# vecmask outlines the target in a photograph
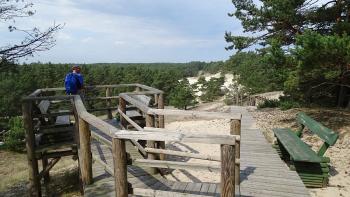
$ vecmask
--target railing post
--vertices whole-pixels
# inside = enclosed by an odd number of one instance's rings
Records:
[[[78,153],[79,153],[80,166],[82,181],[84,185],[88,185],[92,183],[93,182],[92,175],[92,160],[91,145],[90,141],[91,133],[89,128],[89,124],[84,120],[81,118],[79,118],[79,143],[80,141]]]
[[[45,192],[48,197],[50,194],[49,182],[50,180],[50,173],[48,170],[46,174],[45,172],[43,179],[44,177],[44,182]],[[42,159],[42,164],[43,170],[47,168],[48,162],[48,158],[44,156]]]
[[[32,102],[30,101],[24,101],[22,105],[23,120],[24,126],[26,133],[25,132],[26,142],[26,146],[28,162],[29,180],[29,196],[34,197],[40,197],[41,195],[41,187],[39,177],[39,172],[37,159],[35,157],[35,140],[33,123],[32,116]]]
[[[154,117],[151,115],[147,114],[146,117],[146,127],[154,127]],[[155,143],[155,141],[152,141],[148,140],[147,143],[147,147],[150,148],[156,148]],[[156,156],[157,155],[153,154],[148,153],[148,159],[155,160],[156,160]],[[158,172],[157,168],[151,168],[151,172],[152,174],[156,174]]]
[[[119,99],[119,103],[118,107],[120,111],[122,111],[125,115],[126,113],[126,102],[121,96]],[[120,114],[120,122],[123,127],[126,128],[126,124],[127,122]]]
[[[235,146],[231,145],[221,145],[221,197],[234,197],[235,195]]]
[[[234,135],[238,135],[241,136],[241,120],[233,119],[230,122],[230,134]],[[240,162],[238,162],[236,163],[235,174],[235,181],[236,185],[240,185]],[[235,148],[235,156],[238,161],[240,158],[240,140],[238,141],[236,141]]]
[[[164,109],[164,96],[163,94],[159,94],[158,97],[157,104],[158,102],[158,109]],[[165,128],[164,117],[165,116],[159,115],[158,118],[158,127],[161,128]],[[159,144],[159,148],[161,149],[165,149],[165,142],[163,141],[158,142]],[[165,156],[164,154],[160,154],[160,156],[159,154],[160,160],[165,160]]]
[[[113,110],[109,109],[107,110],[108,114],[108,119],[112,119],[113,118],[112,111]],[[111,90],[110,88],[106,88],[106,97],[110,97],[111,95]],[[107,107],[110,108],[111,108],[112,105],[111,100],[112,99],[107,99],[106,102]]]
[[[113,138],[112,141],[112,148],[114,167],[115,187],[115,196],[118,197],[127,197],[128,195],[127,171],[127,159],[126,152],[125,141],[117,138]]]

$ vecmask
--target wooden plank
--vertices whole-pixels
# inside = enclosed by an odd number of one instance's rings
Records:
[[[125,114],[124,114],[122,110],[118,109],[119,114],[128,122],[136,129],[140,131],[144,130],[135,122]],[[127,110],[126,114],[128,112]]]
[[[168,155],[172,155],[184,157],[188,157],[193,158],[207,160],[216,161],[220,161],[220,157],[216,156],[208,155],[199,154],[195,153],[191,153],[179,151],[167,150],[159,149],[149,148],[145,148],[146,152],[151,153],[164,154]]]
[[[39,111],[40,109],[41,114],[47,114],[48,112],[49,107],[50,105],[50,101],[46,100],[42,100],[38,105]]]
[[[294,161],[314,162],[318,163],[322,162],[321,158],[305,143],[292,131],[289,129],[273,129],[273,131],[278,139],[279,141],[292,157]]]
[[[199,163],[187,163],[183,162],[167,161],[150,160],[146,159],[137,159],[133,161],[133,165],[148,167],[168,168],[171,169],[185,169],[200,170],[219,171],[221,167],[220,168],[220,164],[211,164],[211,165]]]
[[[201,134],[203,135],[184,134],[173,132],[159,132],[139,131],[134,131],[122,130],[119,132],[115,133],[114,137],[121,139],[145,140],[158,141],[170,141],[174,142],[193,143],[219,144],[235,145],[236,139],[240,139],[239,136],[231,135],[209,135]]]
[[[66,116],[58,116],[56,119],[55,125],[66,125],[70,124],[70,119],[69,115],[64,115]]]
[[[145,111],[148,114],[154,115],[171,116],[175,116],[188,117],[196,119],[200,118],[221,119],[240,119],[241,115],[239,114],[223,113],[217,112],[197,111],[185,110],[165,109],[155,109],[149,108],[149,109]]]

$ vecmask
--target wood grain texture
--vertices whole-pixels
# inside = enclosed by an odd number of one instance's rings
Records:
[[[123,140],[118,139],[114,138],[112,141],[113,145],[113,149],[112,150],[113,154],[115,183],[115,191],[116,189],[115,196],[118,197],[128,197],[128,193],[127,172],[127,159],[126,154],[125,141]]]
[[[80,144],[78,150],[79,157],[80,163],[79,161],[80,167],[81,175],[83,183],[87,185],[92,183],[93,182],[92,175],[92,165],[91,146],[90,139],[91,135],[90,133],[89,124],[85,121],[81,119],[79,121],[79,140]]]
[[[235,158],[236,160],[235,153],[235,147],[231,145],[221,145],[221,159],[222,157],[221,164],[221,197],[230,197],[235,196]]]

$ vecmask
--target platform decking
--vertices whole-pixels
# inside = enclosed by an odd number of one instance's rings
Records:
[[[296,172],[290,170],[280,158],[276,152],[266,140],[261,131],[255,125],[255,120],[248,112],[245,107],[232,107],[231,113],[242,113],[241,151],[241,184],[239,189],[236,189],[236,196],[255,196],[302,197],[309,196],[309,192],[305,187]],[[158,174],[152,176],[149,169],[135,166],[128,166],[128,180],[133,188],[144,189],[160,190],[158,196],[169,196],[164,194],[162,195],[162,191],[170,191],[174,192],[170,196],[220,196],[220,188],[219,184],[213,183],[190,183],[176,182],[167,180]],[[85,186],[85,196],[97,197],[98,196],[115,196],[114,179],[103,167],[96,162],[93,162],[93,174],[94,184]],[[113,160],[111,151],[108,147],[93,140],[92,147],[92,152],[105,162],[113,169]],[[129,141],[126,145],[128,153],[134,158],[140,158],[142,157]],[[92,132],[98,132],[93,127]],[[185,195],[180,194],[185,193]]]

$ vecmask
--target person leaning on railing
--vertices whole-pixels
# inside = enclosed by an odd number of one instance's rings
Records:
[[[78,65],[74,65],[72,68],[72,72],[68,73],[65,78],[65,90],[67,95],[80,95],[83,100],[84,92],[84,82],[83,75],[80,73],[81,69]]]

